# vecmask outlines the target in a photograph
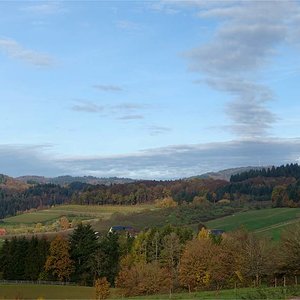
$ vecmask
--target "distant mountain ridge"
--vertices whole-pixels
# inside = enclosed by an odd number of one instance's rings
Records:
[[[206,173],[196,176],[190,177],[193,178],[201,178],[205,179],[208,178],[224,180],[229,181],[231,176],[251,170],[260,170],[268,168],[270,166],[259,166],[261,167],[253,166],[246,166],[248,167],[243,167],[231,168],[222,170],[215,172],[210,172]]]
[[[174,180],[137,180],[118,178],[99,178],[91,176],[80,177],[62,176],[51,179],[44,177],[32,176],[22,177],[18,180],[4,175],[0,175],[0,218],[14,215],[32,208],[37,209],[62,204],[98,205],[109,204],[113,205],[153,203],[158,199],[163,199],[169,194],[177,204],[190,203],[197,205],[197,201],[203,199],[215,203],[234,205],[245,205],[242,203],[248,203],[252,205],[261,204],[276,207],[300,207],[300,166],[296,164],[288,164],[277,167],[248,167],[234,168],[208,173],[193,177]],[[38,181],[45,183],[61,183],[59,184],[34,184]],[[88,184],[84,182],[91,182],[95,184]],[[120,182],[124,184],[110,184]]]
[[[51,178],[52,177],[36,176],[29,175],[27,176],[22,176],[15,178],[17,180],[25,183],[32,184],[36,183],[37,184],[45,184],[50,183],[54,184],[63,185],[62,186],[70,184],[74,182],[78,182],[96,185],[97,184],[102,184],[106,185],[115,184],[119,184],[135,182],[136,180],[128,178],[108,177],[110,178],[100,178],[92,176],[73,176],[67,175],[55,177]]]
[[[15,180],[20,181],[27,184],[46,184],[48,183],[57,184],[62,186],[70,184],[74,182],[78,182],[90,184],[94,185],[99,184],[109,185],[112,184],[123,184],[135,182],[142,180],[137,180],[129,178],[110,177],[106,178],[101,178],[93,176],[76,176],[66,175],[55,177],[49,177],[30,175],[26,175],[24,176],[16,177]],[[208,172],[203,174],[190,177],[185,179],[201,178],[206,179],[208,178],[229,181],[231,176],[234,175],[251,170],[260,170],[264,168],[268,168],[270,166],[263,166],[259,167],[255,166],[249,166],[245,167],[230,168],[214,172]]]

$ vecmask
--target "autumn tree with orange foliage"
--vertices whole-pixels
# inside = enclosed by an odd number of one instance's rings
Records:
[[[168,208],[177,207],[178,205],[178,203],[171,197],[164,197],[166,198],[160,199],[155,200],[155,203],[156,207],[163,208]]]
[[[179,271],[179,279],[181,284],[191,290],[213,288],[218,290],[225,286],[234,276],[234,258],[223,244],[215,244],[212,239],[206,238],[200,238],[192,241],[187,244],[181,259]]]
[[[50,244],[50,253],[46,261],[45,266],[45,270],[49,272],[53,275],[58,278],[59,281],[67,281],[70,277],[70,276],[74,269],[73,266],[73,262],[70,258],[69,250],[70,250],[69,244],[67,240],[65,240],[62,236],[58,235]]]
[[[95,287],[96,299],[99,300],[106,299],[109,297],[110,293],[110,285],[105,276],[101,278],[95,280]]]
[[[171,279],[168,270],[160,266],[157,262],[147,263],[132,263],[132,259],[130,257],[126,257],[121,263],[121,269],[118,275],[116,282],[116,287],[121,288],[122,292],[122,296],[131,296],[146,295],[160,293],[166,293],[170,291],[171,285]]]
[[[252,233],[250,233],[244,230],[240,230],[235,232],[228,234],[224,240],[224,244],[226,244],[233,254],[235,259],[235,265],[236,271],[240,273],[243,279],[245,285],[249,284],[253,282],[259,287],[261,279],[270,276],[272,276],[275,271],[277,262],[275,262],[274,256],[276,256],[274,246],[268,239],[263,238],[259,238]]]
[[[189,291],[198,289],[202,289],[208,287],[209,273],[209,264],[214,254],[215,245],[212,244],[211,240],[207,239],[195,239],[188,243],[187,244],[182,256],[181,259],[179,271],[179,279],[181,284],[189,289]]]

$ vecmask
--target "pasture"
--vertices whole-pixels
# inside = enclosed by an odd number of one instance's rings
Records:
[[[244,288],[221,290],[217,293],[214,291],[202,291],[189,293],[187,292],[168,294],[151,295],[147,296],[130,297],[125,299],[204,299],[281,299],[285,299],[294,297],[300,295],[300,288],[291,286],[285,288],[281,287],[273,288],[272,287],[266,288]],[[78,299],[95,299],[95,291],[93,287],[71,286],[47,285],[21,284],[0,284],[0,299]],[[111,289],[111,294],[109,299],[124,299],[121,295],[120,291],[117,289]]]
[[[39,210],[28,212],[11,217],[5,218],[2,221],[0,227],[6,229],[8,234],[34,233],[54,231],[59,231],[59,219],[65,215],[71,223],[73,221],[93,222],[109,220],[113,216],[116,214],[121,215],[127,215],[136,212],[141,212],[145,210],[154,210],[154,205],[146,204],[142,205],[115,206],[111,205],[63,205],[52,207],[48,209]],[[40,224],[38,228],[36,224]]]
[[[74,286],[45,285],[26,284],[0,284],[0,299],[95,299],[94,288],[90,287]]]
[[[300,208],[277,208],[255,209],[234,213],[233,209],[222,207],[212,208],[208,210],[186,206],[174,208],[162,209],[155,208],[153,204],[144,204],[142,205],[115,206],[111,205],[63,205],[52,207],[48,209],[34,211],[3,219],[0,227],[7,229],[8,234],[42,233],[47,234],[50,232],[54,233],[60,231],[59,220],[62,216],[66,216],[70,222],[74,221],[78,222],[81,221],[91,223],[96,231],[105,231],[113,225],[129,225],[139,230],[155,226],[163,226],[168,224],[180,226],[189,226],[196,230],[198,223],[209,219],[213,219],[206,222],[207,227],[213,229],[222,229],[226,231],[230,231],[243,227],[262,236],[268,236],[275,240],[279,239],[281,231],[296,222],[300,221]],[[231,214],[225,217],[217,217],[225,214]]]
[[[61,213],[49,210],[39,210],[41,211],[31,212],[25,213],[11,217],[10,217],[3,219],[4,225],[12,225],[22,224],[43,223],[51,221],[52,221],[61,217],[62,215]]]
[[[267,208],[269,209],[251,210],[244,212],[236,213],[232,215],[210,221],[206,223],[207,227],[213,229],[222,229],[226,231],[231,231],[242,227],[250,231],[255,232],[260,235],[268,236],[275,240],[279,240],[281,231],[296,222],[300,222],[300,208]]]

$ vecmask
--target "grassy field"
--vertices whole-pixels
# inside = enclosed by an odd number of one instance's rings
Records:
[[[94,288],[89,287],[71,286],[42,285],[20,284],[21,285],[11,284],[5,284],[7,285],[0,284],[0,299],[94,299]]]
[[[136,212],[141,212],[145,210],[151,211],[151,210],[155,209],[154,205],[145,204],[141,205],[116,206],[108,205],[92,205],[88,206],[74,205],[65,205],[57,206],[47,209],[26,213],[3,219],[0,225],[1,228],[6,228],[8,233],[14,234],[30,232],[34,232],[36,224],[40,223],[44,226],[49,225],[59,220],[62,216],[66,216],[71,221],[74,219],[78,221],[84,221],[89,220],[94,222],[108,220],[116,214],[121,215],[127,215]],[[41,231],[48,231],[45,228]]]
[[[154,205],[143,205],[118,206],[106,205],[98,206],[92,205],[87,206],[79,205],[64,205],[56,206],[51,208],[33,212],[26,213],[11,217],[3,219],[4,223],[11,224],[28,224],[40,222],[43,223],[51,221],[59,218],[62,216],[78,217],[91,218],[99,218],[108,219],[112,214],[117,213],[122,213],[124,214],[134,212],[138,212],[147,209],[153,209]]]
[[[129,225],[141,230],[148,227],[159,226],[170,224],[181,226],[189,226],[196,230],[199,222],[203,222],[206,218],[217,218],[205,223],[209,228],[222,229],[226,231],[234,230],[243,226],[250,231],[253,231],[262,236],[267,236],[272,237],[275,241],[279,239],[281,231],[296,222],[300,221],[300,208],[274,208],[251,210],[235,213],[228,211],[229,216],[218,218],[217,217],[226,214],[225,208],[213,209],[207,212],[193,208],[184,207],[176,209],[158,209],[149,204],[147,205],[131,205],[127,206],[97,205],[86,206],[76,205],[62,205],[43,210],[26,213],[4,219],[0,226],[7,229],[9,233],[13,234],[26,233],[35,233],[35,227],[37,223],[41,223],[45,227],[39,232],[53,231],[51,225],[63,216],[67,216],[70,221],[75,220],[80,221],[91,222],[96,231],[106,231],[113,225]]]
[[[140,212],[136,212],[129,215],[121,214],[115,214],[108,220],[103,220],[95,224],[94,227],[97,231],[101,231],[113,225],[119,224],[132,226],[137,229],[141,230],[146,228],[157,227],[168,225],[186,227],[190,227],[196,232],[199,224],[211,219],[232,214],[235,210],[235,208],[224,206],[208,207],[188,205],[182,205],[172,208],[164,208],[152,210],[145,210]]]
[[[21,214],[16,216],[10,217],[3,219],[4,225],[5,226],[6,224],[9,225],[24,224],[41,223],[49,222],[59,218],[63,215],[59,212],[48,210],[42,210],[40,211],[32,212]]]
[[[187,299],[185,300],[193,299],[204,300],[222,299],[229,299],[233,300],[248,299],[290,299],[293,297],[300,295],[300,288],[290,287],[286,288],[278,287],[276,288],[246,288],[226,290],[221,290],[218,294],[214,291],[205,291],[190,293],[179,293],[171,295],[171,299]],[[128,299],[170,299],[169,293],[164,295],[154,295],[142,297],[133,297]]]
[[[218,294],[214,291],[208,291],[189,293],[175,293],[170,296],[169,294],[144,296],[125,298],[128,299],[286,299],[300,295],[300,288],[290,287],[284,289],[281,287],[276,288],[264,288],[258,289],[252,288],[248,288],[225,290],[221,290]],[[90,287],[70,286],[40,285],[30,285],[0,284],[0,299],[95,299],[94,288]],[[111,289],[111,294],[110,299],[122,299],[119,292],[115,289]]]
[[[231,231],[243,227],[250,231],[256,232],[257,234],[271,237],[275,240],[279,239],[281,231],[296,222],[300,222],[300,208],[269,208],[271,209],[252,210],[244,212],[237,213],[233,215],[213,220],[206,223],[209,228],[222,229],[226,231]]]
[[[79,216],[81,215],[86,216],[106,219],[110,218],[112,214],[116,213],[129,214],[135,212],[140,212],[146,210],[150,210],[155,209],[154,205],[150,204],[142,204],[138,205],[121,205],[123,206],[115,205],[64,205],[53,207],[48,211],[53,212],[59,213],[65,215],[70,214]]]

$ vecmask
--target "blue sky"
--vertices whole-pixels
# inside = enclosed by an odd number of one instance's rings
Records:
[[[53,176],[65,174],[164,179],[184,177],[236,166],[279,164],[298,161],[300,156],[299,119],[300,29],[300,3],[296,1],[241,1],[237,0],[219,1],[164,1],[0,1],[0,92],[1,114],[0,139],[0,173],[16,176],[31,174]]]

